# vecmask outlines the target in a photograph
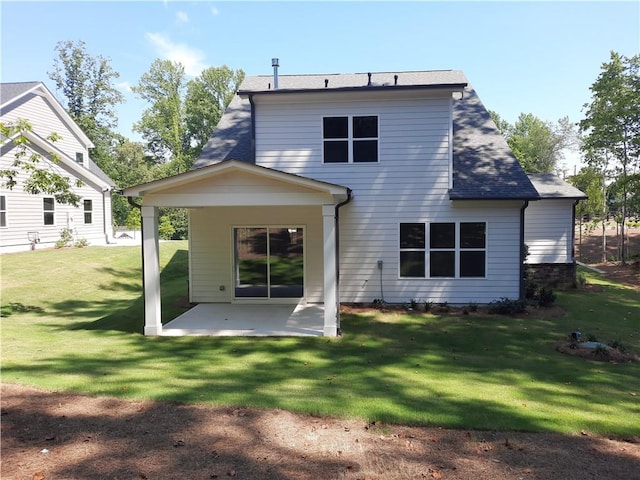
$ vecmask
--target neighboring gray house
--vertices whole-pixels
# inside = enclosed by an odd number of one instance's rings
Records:
[[[318,305],[322,310],[324,336],[339,333],[339,303],[370,303],[376,299],[399,304],[413,299],[454,304],[487,303],[502,297],[522,297],[525,210],[540,197],[462,72],[448,71],[279,76],[275,75],[246,77],[192,171],[125,190],[124,195],[142,198],[145,305],[145,335],[163,335],[161,320],[157,230],[158,207],[183,207],[189,209],[189,300],[201,304],[279,304]]]
[[[525,260],[533,274],[533,278],[544,283],[551,283],[555,282],[570,283],[575,280],[576,270],[576,263],[574,255],[575,229],[575,206],[580,200],[588,198],[583,192],[552,174],[528,174],[529,178],[541,197],[541,200],[530,203],[525,213],[525,243],[528,247],[528,255]]]
[[[40,248],[51,247],[60,239],[62,229],[69,228],[76,239],[85,239],[92,245],[107,244],[113,236],[111,201],[111,196],[115,186],[113,181],[90,160],[89,151],[93,144],[44,85],[40,82],[0,83],[0,122],[7,125],[20,119],[29,121],[33,130],[26,133],[30,151],[41,156],[40,168],[56,172],[81,182],[82,186],[74,187],[74,191],[83,198],[79,207],[58,204],[51,195],[33,195],[22,190],[22,183],[28,176],[28,172],[20,171],[18,183],[12,190],[0,183],[0,253]],[[1,144],[0,169],[10,168],[15,158],[16,146],[12,139],[3,138]],[[52,143],[48,138],[54,132],[62,138]],[[52,162],[52,153],[60,162]]]

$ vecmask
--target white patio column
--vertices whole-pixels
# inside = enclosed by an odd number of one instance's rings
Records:
[[[144,307],[144,320],[145,318],[144,331],[144,335],[154,336],[162,334],[161,311],[160,279],[159,256],[158,223],[158,211],[157,207],[141,206],[142,226],[143,277]]]
[[[324,336],[337,336],[338,296],[337,267],[336,260],[336,230],[335,205],[322,205],[323,225],[323,248],[324,292]]]

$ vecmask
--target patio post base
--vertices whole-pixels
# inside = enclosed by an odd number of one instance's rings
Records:
[[[161,336],[162,334],[162,326],[145,326],[144,329],[144,335],[147,336]]]

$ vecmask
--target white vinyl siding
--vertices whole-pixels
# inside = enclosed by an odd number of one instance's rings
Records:
[[[294,207],[255,207],[213,207],[193,209],[189,212],[190,223],[189,240],[190,262],[190,302],[232,302],[234,295],[232,231],[234,227],[259,225],[272,226],[294,225],[304,228],[305,242],[304,246],[305,288],[305,299],[311,303],[321,302],[323,298],[323,274],[322,215],[320,206]]]
[[[22,119],[29,121],[35,134],[45,139],[53,133],[58,134],[61,138],[52,144],[56,148],[68,154],[72,159],[76,160],[76,152],[82,153],[85,159],[88,155],[87,148],[67,125],[62,121],[60,117],[43,97],[35,94],[29,94],[24,102],[20,103],[18,107],[8,110],[3,110],[2,115],[2,122],[7,123]]]
[[[523,202],[451,202],[448,197],[449,181],[451,121],[449,97],[393,99],[389,98],[356,100],[355,95],[347,101],[304,103],[289,102],[285,105],[256,104],[256,164],[348,187],[354,192],[352,201],[340,209],[340,301],[369,303],[383,294],[386,302],[403,303],[412,298],[451,303],[486,303],[501,297],[517,298],[519,294],[520,256],[520,209]],[[486,222],[488,226],[486,252],[487,271],[485,278],[447,278],[399,279],[398,224],[404,222]],[[342,164],[324,164],[322,153],[322,117],[378,115],[379,125],[379,159],[378,163]],[[383,260],[382,272],[378,268],[378,260]],[[383,293],[380,287],[380,274],[382,278]]]
[[[43,199],[46,195],[33,195],[23,191],[22,185],[28,174],[22,171],[17,178],[18,183],[13,189],[3,192],[11,209],[10,221],[0,237],[0,251],[15,251],[23,248],[28,249],[30,244],[28,237],[28,232],[38,232],[41,241],[37,248],[51,247],[60,237],[60,231],[64,228],[71,228],[77,239],[85,238],[91,245],[99,245],[105,243],[103,207],[103,195],[108,196],[108,191],[105,195],[98,189],[86,183],[80,187],[74,187],[74,191],[84,199],[91,200],[93,208],[92,217],[93,223],[89,225],[84,225],[84,205],[82,200],[77,207],[55,203],[54,210],[55,221],[53,225],[44,225],[44,218]],[[44,158],[40,160],[44,168],[49,168],[59,173],[68,174],[60,164],[56,165]],[[15,150],[0,158],[0,168],[6,168],[13,162]],[[109,218],[108,225],[112,224]]]
[[[526,263],[536,264],[541,263],[573,263],[572,248],[573,208],[574,200],[568,199],[545,199],[529,203],[525,213],[525,242],[528,247],[529,254],[526,259]]]
[[[22,185],[28,174],[23,171],[19,171],[18,184],[11,190],[2,191],[10,208],[10,220],[0,236],[0,252],[18,251],[30,248],[29,232],[37,232],[41,242],[36,248],[52,247],[59,238],[61,229],[70,227],[76,239],[86,239],[90,245],[102,245],[106,243],[106,236],[111,234],[112,225],[110,191],[103,192],[103,186],[84,181],[81,187],[74,186],[78,175],[62,161],[56,164],[43,157],[41,161],[41,167],[69,177],[72,181],[73,191],[84,200],[92,201],[92,223],[84,225],[84,205],[82,201],[78,207],[55,203],[54,225],[44,225],[43,195],[32,195],[23,191]],[[62,118],[45,96],[37,93],[31,93],[14,103],[9,103],[2,111],[2,123],[9,123],[23,118],[32,125],[33,133],[46,140],[52,133],[58,134],[62,139],[52,143],[52,147],[64,153],[66,158],[75,165],[76,154],[81,154],[86,166],[88,157],[88,145],[72,129],[66,118]],[[13,163],[16,149],[9,150],[7,144],[0,158],[0,168],[8,168]],[[36,150],[41,154],[47,154],[49,150],[45,151]]]

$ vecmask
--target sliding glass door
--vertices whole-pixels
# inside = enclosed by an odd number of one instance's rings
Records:
[[[302,227],[235,227],[234,236],[235,298],[301,298],[304,294],[304,232]]]

